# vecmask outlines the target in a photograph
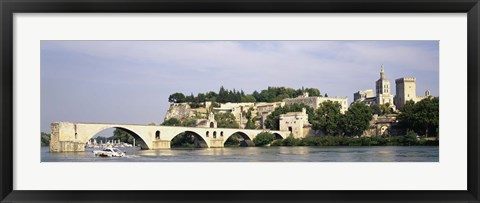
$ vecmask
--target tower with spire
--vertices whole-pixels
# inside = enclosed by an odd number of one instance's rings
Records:
[[[386,77],[383,63],[381,66],[380,77],[380,79],[376,81],[376,103],[380,105],[383,104],[387,104],[387,103],[393,106],[393,95],[391,94],[390,87],[390,82]]]

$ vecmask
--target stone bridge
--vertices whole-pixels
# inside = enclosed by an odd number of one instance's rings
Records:
[[[110,128],[122,129],[136,138],[141,140],[140,144],[142,149],[165,149],[170,148],[170,141],[176,136],[182,133],[191,133],[199,140],[203,140],[204,147],[215,148],[219,148],[223,147],[226,140],[232,135],[236,133],[240,134],[245,140],[253,140],[257,135],[265,130],[240,129],[222,128],[194,127],[166,126],[141,125],[127,124],[86,123],[69,122],[56,122],[51,124],[51,129],[50,152],[65,152],[84,151],[86,143],[95,135],[101,131]],[[288,131],[268,131],[274,134],[278,138],[285,138],[291,133]]]

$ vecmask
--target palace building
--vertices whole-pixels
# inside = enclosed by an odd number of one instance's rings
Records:
[[[429,90],[426,90],[424,96],[416,96],[416,78],[412,77],[406,77],[400,78],[395,80],[396,89],[396,93],[394,98],[391,93],[390,81],[386,77],[384,67],[382,64],[380,74],[380,78],[376,82],[376,87],[375,96],[372,89],[362,90],[354,93],[354,102],[361,102],[370,105],[378,104],[379,105],[388,103],[393,110],[402,108],[407,101],[412,101],[417,102],[421,100],[426,98],[431,97]]]
[[[361,102],[370,105],[379,104],[377,105],[387,104],[393,109],[395,109],[394,102],[394,98],[392,94],[391,93],[391,85],[389,80],[387,79],[384,68],[384,66],[382,63],[380,74],[380,78],[375,82],[376,86],[375,96],[372,89],[363,90],[357,91],[359,92],[354,93],[354,102]]]

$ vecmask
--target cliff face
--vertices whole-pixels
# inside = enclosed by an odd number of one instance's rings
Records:
[[[165,116],[165,120],[167,120],[171,118],[175,118],[179,120],[183,120],[192,116],[194,116],[194,115],[189,104],[185,103],[175,103],[171,104]]]
[[[195,108],[191,108],[191,106],[187,103],[175,103],[171,104],[165,116],[164,120],[167,120],[171,118],[175,118],[182,121],[189,118],[195,118],[199,119],[202,118],[206,118],[207,110],[207,109],[203,107]]]

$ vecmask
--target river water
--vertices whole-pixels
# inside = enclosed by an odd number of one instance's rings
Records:
[[[41,161],[44,162],[439,162],[439,146],[376,146],[374,147],[240,147],[218,148],[175,149],[147,150],[140,150],[137,148],[118,148],[126,153],[126,157],[118,157],[110,158],[94,157],[92,148],[87,148],[85,152],[50,153],[48,147],[42,147],[41,152]]]

